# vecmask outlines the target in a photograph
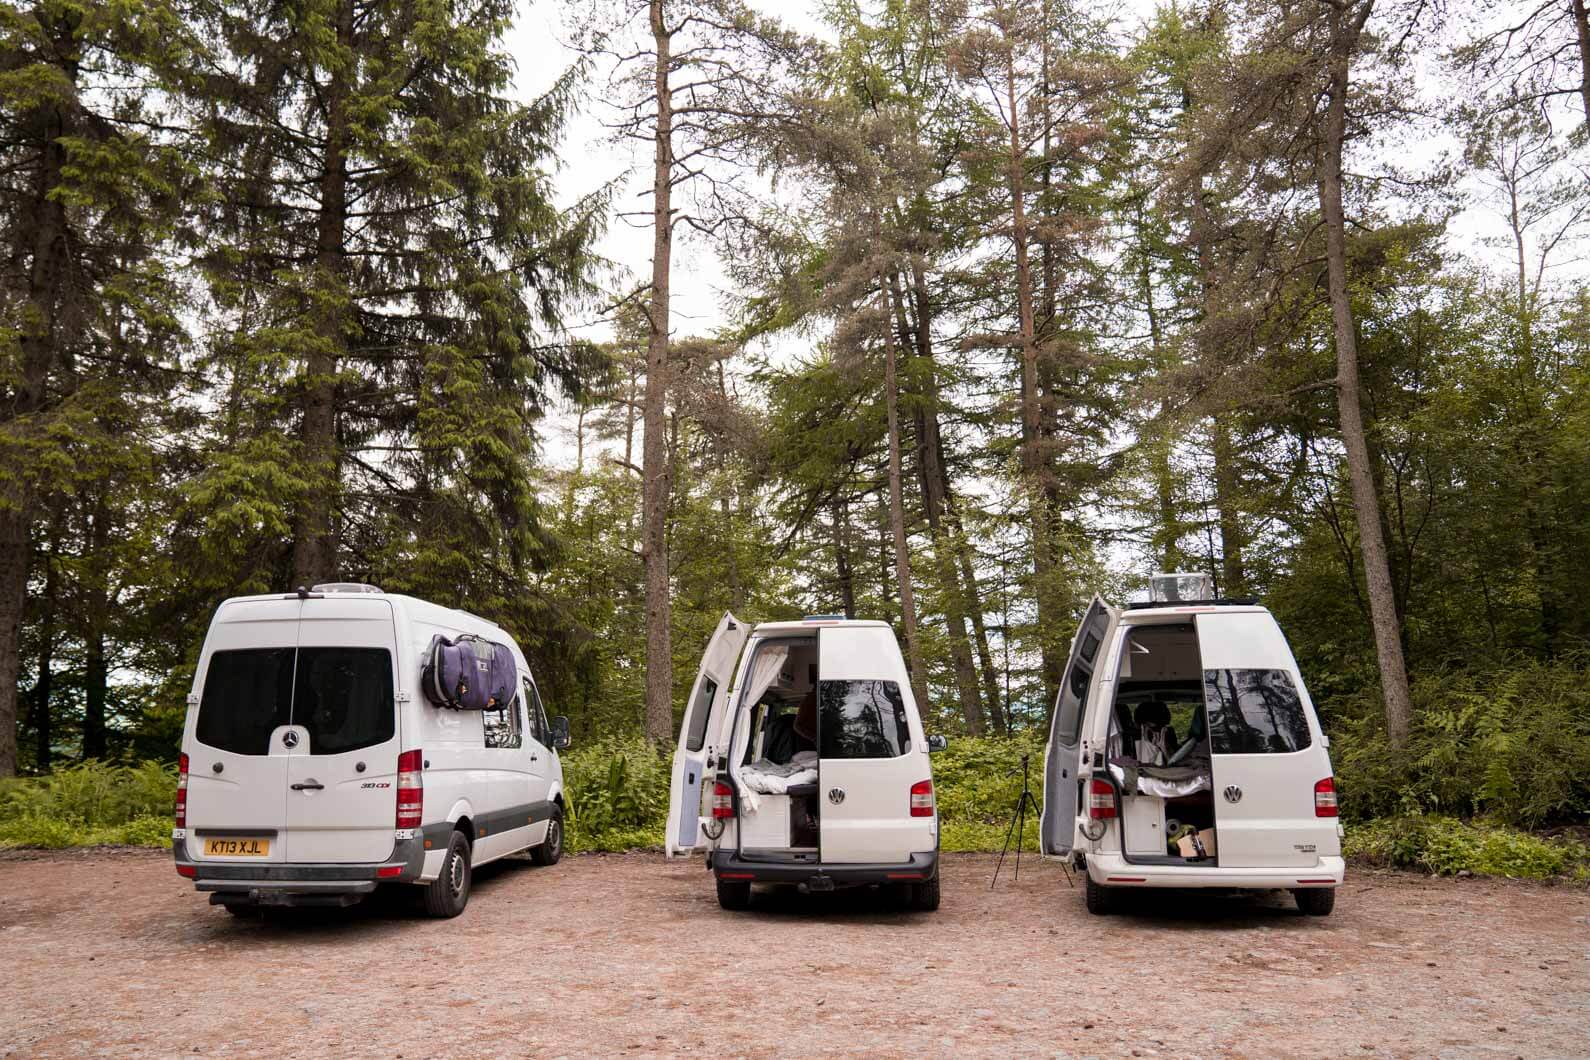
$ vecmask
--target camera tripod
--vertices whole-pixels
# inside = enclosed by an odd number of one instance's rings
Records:
[[[1016,839],[1016,852],[1014,878],[1019,881],[1020,860],[1024,841],[1025,817],[1030,804],[1036,816],[1039,812],[1039,804],[1030,789],[1029,754],[1022,754],[1021,765],[1023,784],[998,861],[990,889],[994,889],[1013,835]]]

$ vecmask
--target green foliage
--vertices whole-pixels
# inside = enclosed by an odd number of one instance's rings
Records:
[[[1003,844],[1020,795],[1022,782],[1021,755],[1029,755],[1030,785],[1039,801],[1029,814],[1024,832],[1026,849],[1037,851],[1038,809],[1041,805],[1044,740],[1041,734],[1031,730],[1010,737],[950,738],[948,747],[932,757],[935,792],[940,817],[942,850],[951,851],[998,850]]]
[[[1484,815],[1508,824],[1533,827],[1552,821],[1581,821],[1590,810],[1590,686],[1584,657],[1553,662],[1522,661],[1494,670],[1431,675],[1414,682],[1415,724],[1408,748],[1398,751],[1385,740],[1378,701],[1371,689],[1344,703],[1327,725],[1333,740],[1331,751],[1340,786],[1344,814],[1356,820],[1424,812],[1465,816]]]
[[[107,844],[149,846],[169,846],[176,778],[173,768],[150,761],[137,765],[91,762],[56,771],[47,777],[0,781],[0,846],[59,847]]]
[[[668,810],[671,761],[640,735],[605,737],[562,755],[568,807],[566,831],[570,851],[610,851],[661,846]]]
[[[1466,871],[1478,875],[1539,879],[1566,876],[1590,881],[1590,847],[1574,840],[1545,838],[1487,822],[1466,822],[1449,816],[1404,816],[1385,818],[1349,827],[1343,850],[1348,856],[1383,866],[1419,869],[1443,876]]]

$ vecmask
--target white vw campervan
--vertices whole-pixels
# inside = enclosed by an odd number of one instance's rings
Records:
[[[386,882],[419,885],[429,914],[455,917],[467,903],[473,867],[527,849],[538,864],[554,864],[562,852],[564,795],[557,749],[568,746],[568,719],[549,720],[519,646],[498,626],[473,615],[358,584],[338,583],[290,594],[233,598],[219,605],[199,658],[184,728],[173,844],[177,870],[218,903],[239,914],[267,905],[350,905]],[[501,654],[512,700],[483,711],[438,708],[422,691],[422,675],[433,646],[459,638],[494,646]]]
[[[753,883],[793,884],[811,892],[866,885],[892,886],[912,908],[929,911],[939,907],[938,824],[928,755],[945,741],[925,734],[895,634],[886,623],[827,616],[749,627],[726,613],[707,647],[686,708],[674,763],[666,847],[669,857],[706,849],[720,904],[728,910],[748,907]]]
[[[1154,575],[1150,601],[1120,611],[1095,598],[1076,634],[1053,716],[1046,755],[1041,840],[1044,855],[1071,859],[1086,870],[1086,905],[1093,913],[1108,913],[1120,887],[1288,889],[1304,913],[1329,915],[1344,874],[1336,793],[1327,742],[1291,651],[1272,614],[1252,602],[1215,600],[1208,575]]]

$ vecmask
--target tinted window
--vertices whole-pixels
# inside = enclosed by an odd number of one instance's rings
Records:
[[[1236,754],[1293,752],[1308,747],[1311,742],[1306,716],[1298,693],[1287,672],[1282,670],[1236,669],[1238,670],[1205,670],[1205,692],[1211,748],[1214,753]]]
[[[1061,689],[1057,704],[1058,715],[1054,732],[1065,743],[1071,743],[1078,737],[1087,692],[1092,672],[1082,665],[1073,665],[1068,672],[1066,686]]]
[[[695,701],[691,707],[690,722],[686,743],[687,750],[694,751],[700,750],[704,743],[704,733],[708,722],[711,704],[715,696],[717,688],[715,681],[711,677],[703,676],[702,684]]]
[[[395,715],[392,665],[389,651],[378,648],[306,647],[298,650],[297,673],[292,708],[292,723],[307,728],[311,754],[338,754],[384,743],[395,736]]]
[[[544,745],[548,745],[548,737],[544,714],[540,704],[538,693],[533,683],[527,679],[522,679],[522,688],[527,711],[530,734],[534,740]]]
[[[893,758],[906,753],[910,746],[910,735],[903,701],[898,684],[887,681],[853,680],[849,681],[822,681],[819,685],[819,743],[821,758]]]
[[[197,739],[205,745],[236,754],[267,755],[270,735],[276,728],[290,723],[293,669],[295,648],[279,648],[217,651],[211,655],[202,692],[196,731]]]
[[[1090,630],[1084,633],[1080,653],[1081,658],[1088,663],[1092,663],[1097,653],[1100,643],[1100,638]]]

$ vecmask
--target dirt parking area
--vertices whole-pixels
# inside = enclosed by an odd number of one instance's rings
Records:
[[[992,857],[948,855],[939,913],[901,914],[877,894],[759,894],[751,912],[723,913],[700,862],[674,863],[655,855],[577,856],[546,870],[518,862],[482,870],[467,913],[455,921],[427,921],[393,898],[348,911],[296,911],[262,921],[234,919],[176,876],[166,856],[128,851],[0,858],[1,1055],[340,1055],[433,1056],[922,1054],[1568,1056],[1590,1055],[1590,895],[1581,889],[1484,880],[1438,880],[1403,874],[1352,872],[1330,919],[1302,918],[1286,895],[1222,899],[1180,893],[1152,895],[1119,916],[1091,918],[1057,866],[1024,859],[1019,883],[1006,870],[991,893]]]

